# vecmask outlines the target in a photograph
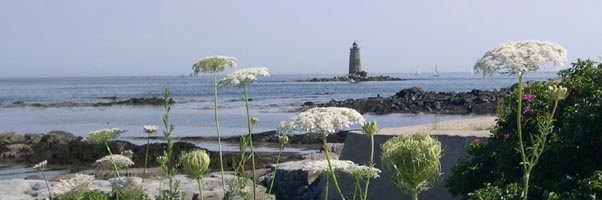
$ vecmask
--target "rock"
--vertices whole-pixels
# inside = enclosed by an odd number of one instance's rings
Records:
[[[314,103],[310,101],[308,101],[304,103],[303,106],[314,106]]]
[[[309,187],[311,183],[315,181],[319,176],[314,174],[309,174],[309,172],[303,170],[303,166],[306,161],[291,161],[289,162],[281,163],[276,171],[276,175],[274,180],[274,184],[272,190],[272,194],[274,194],[277,199],[304,199],[304,194],[308,192]],[[272,176],[274,172],[274,168],[271,168],[272,171],[266,174],[260,182],[263,185],[269,189]]]
[[[96,106],[101,106],[122,105],[152,105],[156,106],[160,105],[164,105],[166,99],[155,97],[148,98],[142,97],[138,98],[131,98],[127,100],[121,101],[115,101],[106,103],[104,102],[99,102],[93,105]],[[169,104],[172,104],[176,102],[174,100],[170,98],[169,100]]]
[[[469,92],[451,92],[447,93],[443,92],[426,92],[417,87],[402,89],[393,96],[384,98],[380,97],[373,97],[362,99],[347,99],[343,101],[332,100],[326,103],[318,104],[313,105],[319,107],[332,106],[353,108],[361,113],[373,113],[381,115],[392,113],[421,113],[425,112],[443,114],[492,114],[496,112],[496,108],[498,101],[502,100],[505,95],[509,90],[508,88],[494,91],[489,91],[473,90]]]
[[[23,178],[26,180],[43,180],[43,178],[37,175],[30,175]]]

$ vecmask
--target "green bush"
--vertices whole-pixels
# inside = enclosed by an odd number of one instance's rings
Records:
[[[561,79],[560,85],[569,89],[569,97],[560,103],[555,117],[554,127],[543,153],[531,176],[530,198],[539,199],[550,198],[556,194],[574,193],[577,186],[581,181],[591,175],[595,170],[602,169],[602,105],[602,64],[589,60],[579,60],[569,68],[558,73]],[[485,183],[489,183],[494,187],[501,188],[512,183],[520,183],[522,175],[516,130],[516,92],[511,92],[505,97],[503,102],[498,109],[498,121],[492,132],[493,136],[486,142],[477,145],[473,144],[466,148],[469,156],[457,162],[446,184],[452,194],[466,196],[470,193],[482,187],[486,187]],[[534,117],[543,112],[550,110],[552,96],[546,95],[546,89],[551,83],[540,83],[532,84],[525,88],[525,92],[533,95],[533,101],[523,103],[531,107],[531,112],[524,114],[523,129],[523,136],[526,146],[530,146],[530,134],[537,132],[537,124]]]

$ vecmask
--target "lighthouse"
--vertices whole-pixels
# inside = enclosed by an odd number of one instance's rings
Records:
[[[352,46],[352,48],[350,48],[350,52],[349,69],[349,75],[352,76],[356,76],[362,71],[361,67],[360,50],[358,47],[356,42],[354,42]]]

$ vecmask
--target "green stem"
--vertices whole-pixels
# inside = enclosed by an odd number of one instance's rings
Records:
[[[414,190],[412,193],[412,199],[414,200],[418,200],[418,194],[417,190]]]
[[[375,144],[374,141],[374,137],[372,134],[370,137],[371,144],[369,166],[371,172],[374,165],[374,161],[373,159],[374,153],[374,148]],[[369,185],[371,177],[367,177],[364,189],[364,192],[362,200],[367,200],[368,192]]]
[[[148,160],[149,151],[150,135],[150,133],[147,139],[146,153],[145,158],[145,162],[143,172],[142,181],[143,183],[146,177],[146,172]]]
[[[527,198],[529,182],[529,171],[528,171],[526,155],[523,141],[522,136],[522,127],[521,123],[522,111],[523,86],[522,82],[522,78],[523,74],[519,72],[518,91],[518,97],[517,114],[516,118],[517,122],[517,130],[519,142],[523,171],[523,192],[522,197],[523,195],[523,200],[526,200]]]
[[[322,136],[323,144],[325,152],[326,159],[328,163],[329,171],[334,183],[335,187],[336,188],[338,193],[342,200],[346,199],[345,198],[338,184],[338,182],[336,178],[336,176],[332,167],[329,154],[329,149],[328,149],[326,136]]]
[[[203,200],[203,196],[201,184],[201,178],[197,178],[197,182],[198,186],[200,199]]]
[[[324,199],[327,200],[328,200],[329,192],[329,180],[330,176],[327,175],[326,178],[325,192]]]
[[[252,167],[252,171],[253,191],[253,199],[256,200],[256,182],[255,177],[256,179],[254,152],[253,144],[252,139],[251,122],[249,110],[249,104],[247,90],[246,83],[242,83],[242,86],[244,91],[244,95],[246,112],[248,131],[250,152]]]
[[[42,169],[41,173],[45,182],[45,184],[49,194],[49,199],[52,199],[52,194],[47,180],[43,170]]]
[[[220,165],[221,178],[223,191],[223,192],[225,196],[226,190],[225,186],[224,173],[224,169],[222,151],[220,130],[218,112],[218,97],[217,95],[218,91],[217,78],[217,74],[215,71],[213,75],[214,81],[214,114],[216,130],[217,134],[218,146],[218,150]]]
[[[113,155],[109,147],[107,142],[104,142],[106,149],[107,149],[110,156],[110,158],[114,168],[114,173],[115,177],[120,177],[119,171],[117,167],[116,163],[113,158]]]
[[[272,177],[270,185],[268,192],[268,194],[272,194],[271,193],[275,179],[279,163],[279,162],[284,145],[285,144],[281,144],[277,159],[275,167],[274,172],[272,175]]]

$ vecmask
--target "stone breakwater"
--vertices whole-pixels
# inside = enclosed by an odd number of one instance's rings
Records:
[[[348,76],[336,76],[332,78],[315,78],[303,80],[294,80],[291,82],[351,82],[372,81],[401,81],[405,80],[400,78],[388,76],[379,75],[381,76],[354,77]]]
[[[389,97],[374,97],[362,99],[349,99],[341,101],[332,100],[326,103],[318,104],[311,102],[306,102],[303,107],[328,107],[332,106],[353,108],[362,113],[386,114],[395,113],[427,113],[450,114],[492,114],[496,113],[497,105],[510,90],[510,88],[504,88],[499,90],[493,91],[473,90],[469,92],[426,92],[417,87],[412,87],[400,91],[394,95]]]

